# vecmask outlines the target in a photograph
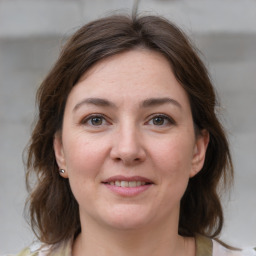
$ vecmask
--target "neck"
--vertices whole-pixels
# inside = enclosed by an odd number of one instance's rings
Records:
[[[107,256],[109,255],[114,256],[121,255],[123,256],[138,255],[142,256],[155,255],[159,256],[164,255],[178,255],[195,256],[195,243],[193,238],[185,238],[178,235],[178,228],[171,225],[166,225],[166,222],[165,225],[155,225],[155,227],[146,227],[138,229],[123,230],[107,228],[103,229],[99,229],[94,226],[86,225],[85,227],[75,241],[73,247],[73,256],[89,256],[93,255],[102,256]]]

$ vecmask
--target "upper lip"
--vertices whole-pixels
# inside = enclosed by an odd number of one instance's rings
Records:
[[[115,175],[117,176],[113,176],[102,181],[104,183],[106,183],[118,181],[139,181],[149,183],[154,183],[153,181],[147,178],[140,176],[131,176],[129,177],[121,175]]]

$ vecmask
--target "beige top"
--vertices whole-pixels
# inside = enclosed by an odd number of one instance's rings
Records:
[[[196,238],[196,256],[256,256],[256,249],[239,250],[232,250],[228,249],[216,241],[206,237],[199,235]],[[54,249],[50,246],[45,246],[43,247],[39,245],[34,245],[30,247],[26,248],[15,256],[48,256],[46,255],[55,256],[73,256],[71,251],[72,247],[72,240],[68,241],[68,242],[57,245]],[[49,251],[51,251],[50,253],[49,255]]]

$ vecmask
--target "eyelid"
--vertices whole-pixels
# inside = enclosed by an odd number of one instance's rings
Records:
[[[96,117],[102,118],[104,123],[98,126],[99,127],[107,124],[111,124],[110,120],[104,114],[96,113],[92,113],[82,118],[80,122],[79,123],[83,124],[81,125],[86,125],[94,127],[98,127],[91,124],[90,124],[87,122]],[[149,115],[146,122],[144,123],[146,124],[150,124],[148,123],[154,119],[154,118],[159,117],[163,118],[168,121],[168,124],[159,125],[160,128],[160,126],[175,125],[176,123],[176,122],[173,118],[166,114],[160,113],[156,113]],[[157,126],[156,124],[155,126]]]
[[[154,118],[159,117],[163,118],[168,121],[168,124],[163,125],[159,125],[159,127],[161,126],[165,126],[169,124],[170,125],[176,125],[176,122],[173,118],[166,114],[160,113],[156,113],[151,115],[150,115],[147,122],[145,123],[148,123],[154,119]]]
[[[96,126],[91,125],[93,124],[88,124],[88,120],[89,121],[94,118],[97,117],[102,118],[106,123],[110,123],[107,119],[107,117],[105,115],[97,113],[92,113],[94,114],[90,114],[85,117],[82,118],[80,122],[83,125],[87,125],[93,127],[98,127]],[[99,125],[99,127],[104,125],[106,124],[101,124],[103,125]]]

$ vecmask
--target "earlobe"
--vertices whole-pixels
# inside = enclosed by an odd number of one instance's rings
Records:
[[[210,138],[209,133],[207,130],[201,130],[199,135],[197,136],[193,154],[192,165],[192,169],[190,173],[190,178],[195,176],[202,168],[204,164],[205,158],[206,153]]]
[[[66,166],[65,156],[64,154],[62,141],[61,132],[59,131],[55,133],[54,138],[53,144],[55,155],[56,161],[59,167],[59,170],[66,170],[63,172],[64,171],[59,171],[59,174],[64,178],[68,178],[68,174]]]

